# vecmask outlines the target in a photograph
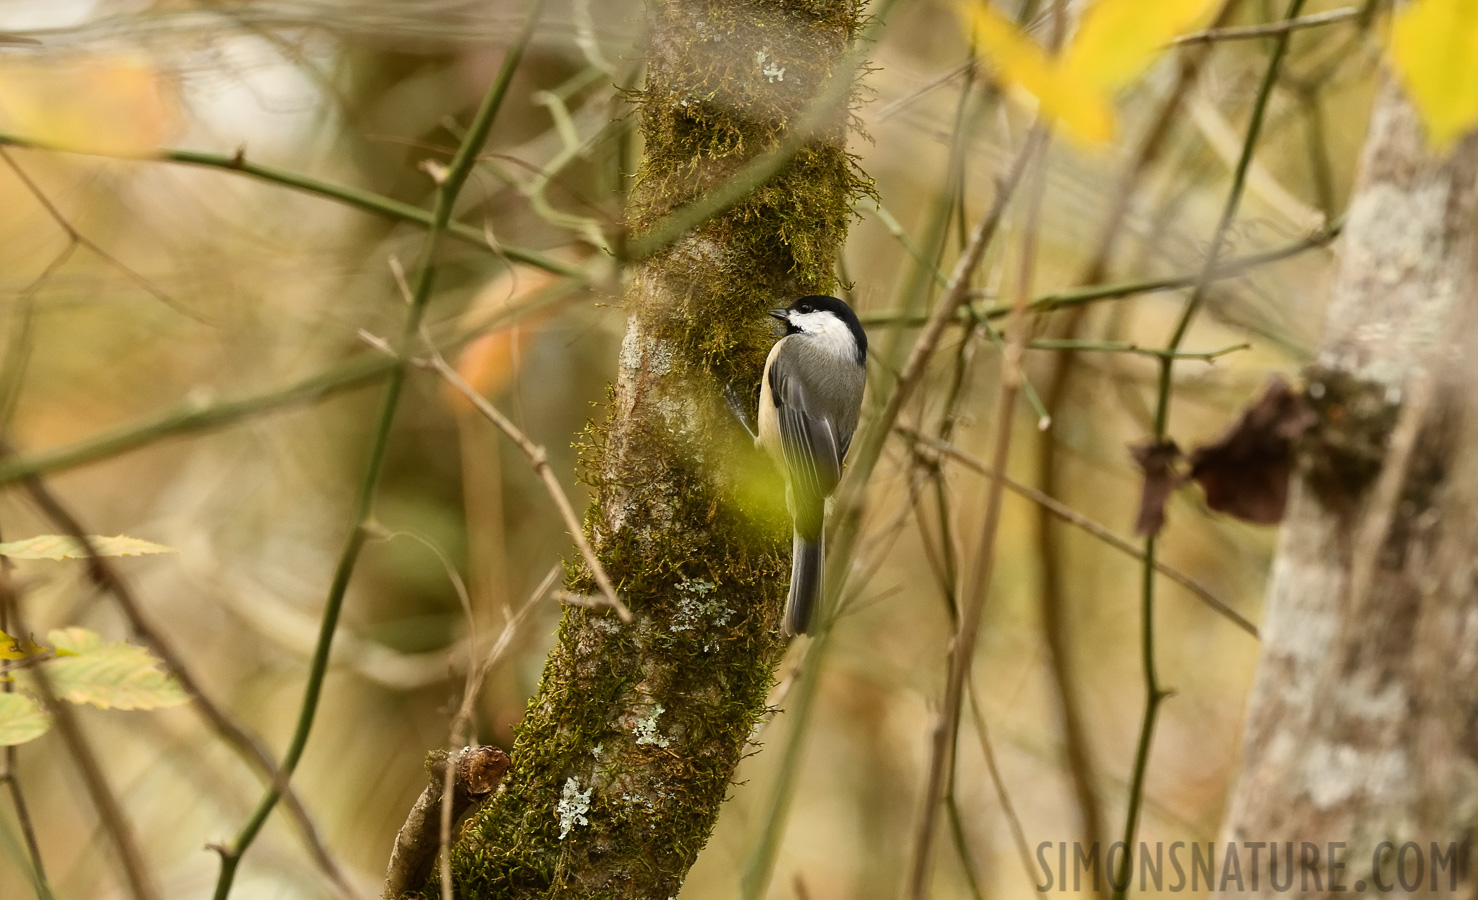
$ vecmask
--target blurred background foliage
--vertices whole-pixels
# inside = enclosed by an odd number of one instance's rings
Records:
[[[370,351],[360,334],[395,335],[404,312],[391,261],[413,267],[423,230],[238,174],[144,159],[163,146],[232,154],[423,206],[523,17],[523,4],[494,0],[4,0],[0,32],[40,42],[0,45],[0,131],[87,152],[12,149],[0,172],[0,291],[8,433],[22,451],[48,450],[190,405],[267,392]],[[392,837],[422,785],[425,752],[445,744],[465,665],[469,626],[443,558],[467,581],[480,630],[491,634],[570,550],[564,527],[519,452],[426,372],[411,376],[375,509],[386,536],[371,542],[352,585],[317,728],[294,783],[362,896],[377,895]],[[295,720],[319,615],[364,459],[377,393],[365,387],[147,446],[53,477],[90,532],[158,540],[181,553],[118,562],[210,692],[279,753]],[[952,625],[937,573],[941,530],[931,494],[910,514],[908,446],[895,440],[874,478],[855,594],[838,626],[771,897],[895,897],[904,876]],[[446,241],[430,323],[446,331],[483,321],[555,280],[498,255],[501,242],[606,271],[593,236],[614,234],[638,149],[625,89],[639,84],[643,15],[637,0],[559,0],[545,15],[457,214],[491,239],[495,250]],[[971,68],[969,35],[948,1],[898,3],[872,52],[852,147],[880,198],[860,205],[845,256],[846,294],[866,318],[899,309],[935,209],[952,209],[939,257],[945,272],[1031,117]],[[1079,837],[1041,626],[1041,565],[1031,502],[1010,497],[973,682],[1000,771],[993,783],[974,728],[962,731],[956,787],[961,833],[941,850],[937,896],[997,895],[1023,896],[1033,889],[1001,803],[1008,795],[1029,845]],[[1235,256],[1288,246],[1335,217],[1346,204],[1380,58],[1373,35],[1351,18],[1295,34],[1228,253]],[[1231,777],[1258,644],[1178,586],[1168,585],[1158,619],[1161,680],[1174,690],[1155,735],[1141,839],[1214,841]],[[261,791],[256,777],[184,707],[155,713],[80,712],[167,897],[207,894],[218,865],[204,845],[233,835]],[[1195,274],[1216,222],[1267,47],[1258,40],[1219,43],[1131,205],[1108,281]],[[464,348],[457,366],[544,447],[578,502],[576,440],[602,407],[624,324],[616,296],[589,286]],[[1252,346],[1214,361],[1178,364],[1171,433],[1183,446],[1214,439],[1272,372],[1294,373],[1316,336],[1333,254],[1320,247],[1217,284],[1185,347]],[[1065,531],[1070,642],[1107,829],[1117,836],[1141,714],[1138,563],[1088,534]],[[1157,363],[1129,352],[1082,353],[1063,407],[1045,432],[1023,403],[1011,474],[1034,483],[1040,441],[1059,441],[1067,504],[1127,537],[1140,483],[1125,446],[1149,433]],[[1120,99],[1117,138],[1096,149],[1058,140],[1050,150],[1034,293],[1074,287],[1112,201],[1118,174],[1171,83],[1174,65],[1164,59]],[[19,771],[57,897],[117,897],[122,892],[94,810],[55,734],[18,749]],[[1162,557],[1256,622],[1275,533],[1208,513],[1194,492],[1173,499]],[[761,829],[780,754],[760,751],[744,761],[715,835],[684,888],[684,898],[731,898]],[[903,423],[932,422],[943,410],[961,341],[974,346],[955,444],[985,457],[999,355],[976,329],[956,328]],[[477,706],[478,739],[507,747],[550,645],[559,606],[546,597],[520,629]],[[128,626],[74,564],[33,561],[16,570],[29,629],[82,625],[119,640]],[[281,812],[245,860],[236,897],[319,897],[328,889]],[[1161,345],[1183,296],[1159,292],[1093,306],[1083,337]],[[946,466],[951,541],[975,532],[987,483],[961,466]],[[983,298],[1011,297],[1022,222],[1012,217],[977,280]],[[28,895],[24,846],[9,804],[0,803],[0,897]],[[0,495],[5,539],[53,530],[15,489]],[[1234,23],[1267,23],[1282,14],[1269,0],[1244,0]],[[964,144],[961,200],[944,199],[956,134]],[[1043,379],[1054,350],[1028,353],[1028,379]],[[758,737],[774,749],[791,725],[782,713]],[[886,348],[894,329],[878,324],[872,340]],[[874,399],[891,376],[874,366]],[[779,672],[778,706],[794,667]]]

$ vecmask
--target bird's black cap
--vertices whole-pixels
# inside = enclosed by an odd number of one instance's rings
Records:
[[[866,365],[867,336],[858,318],[850,306],[844,301],[835,297],[824,295],[808,295],[798,299],[788,308],[787,312],[804,313],[824,311],[833,313],[846,324],[858,347],[858,365]],[[770,311],[773,316],[777,311]]]

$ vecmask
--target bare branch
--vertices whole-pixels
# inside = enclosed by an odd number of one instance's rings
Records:
[[[1020,162],[1023,168],[1036,162],[1016,296],[1008,327],[1009,341],[1003,361],[996,413],[994,469],[981,528],[978,553],[971,577],[960,593],[960,619],[950,650],[945,696],[932,733],[929,773],[915,840],[908,895],[915,900],[927,900],[932,869],[932,846],[937,826],[937,809],[945,799],[946,775],[952,767],[965,690],[995,558],[996,541],[1004,488],[1004,471],[1015,421],[1015,402],[1024,379],[1020,364],[1027,340],[1026,317],[1032,271],[1036,261],[1037,218],[1045,182],[1042,151],[1047,141],[1047,130],[1039,120],[1026,141]],[[936,334],[943,328],[943,318],[931,319]],[[936,313],[948,306],[942,300]]]
[[[1352,20],[1360,16],[1362,11],[1353,7],[1346,7],[1298,18],[1253,26],[1213,28],[1180,36],[1171,41],[1170,46],[1253,39],[1286,34],[1294,31]]]
[[[78,231],[25,171],[18,165],[5,147],[4,142],[0,140],[0,157],[58,226],[67,234],[70,242],[85,248],[122,273],[137,286],[173,310],[193,320],[207,324],[212,324],[197,312],[187,308],[135,270],[111,254],[94,241]]]
[[[97,553],[86,528],[37,475],[25,479],[24,487],[40,511],[64,533],[79,541],[87,555],[87,575],[96,587],[114,598],[134,634],[149,647],[192,699],[197,710],[215,733],[260,773],[268,784],[279,785],[291,816],[295,820],[313,859],[341,897],[356,896],[340,866],[322,838],[320,830],[297,795],[285,781],[275,760],[265,745],[206,694],[183,657],[146,612],[127,582],[110,561]],[[9,456],[12,449],[0,441],[0,457]]]
[[[1042,492],[1007,476],[1005,482],[1008,489],[1036,503],[1052,515],[1082,530],[1130,557],[1143,562],[1145,558],[1143,551],[1132,542],[1103,525]],[[1259,637],[1258,627],[1212,593],[1209,589],[1181,570],[1157,559],[1153,564],[1157,572],[1183,587],[1210,608],[1253,637]],[[909,427],[899,425],[896,430],[918,444],[920,452],[931,452],[954,460],[980,474],[990,477],[994,474],[992,469],[982,461],[950,444],[933,439]]]
[[[97,754],[83,733],[72,708],[59,699],[52,688],[44,666],[32,670],[32,682],[45,707],[52,715],[57,731],[79,771],[85,788],[98,814],[101,826],[117,854],[128,894],[135,900],[156,900],[160,895],[139,847],[136,834],[105,775]]]
[[[448,384],[464,395],[483,415],[516,443],[544,484],[602,593],[605,602],[626,624],[634,621],[631,612],[620,599],[586,537],[572,505],[549,464],[545,449],[535,444],[489,401],[467,383],[446,360],[434,349],[428,361]]]

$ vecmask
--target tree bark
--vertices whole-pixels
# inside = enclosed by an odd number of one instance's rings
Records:
[[[789,568],[789,525],[777,480],[723,407],[721,386],[753,387],[773,337],[763,312],[804,294],[829,292],[853,197],[865,185],[846,152],[846,103],[783,170],[737,204],[636,266],[625,298],[628,320],[609,417],[588,434],[583,476],[596,492],[586,530],[636,622],[624,626],[609,610],[567,608],[539,690],[516,734],[512,768],[495,796],[469,818],[452,851],[458,897],[664,898],[674,896],[711,831],[734,770],[761,713],[784,645],[777,626]],[[644,158],[627,210],[633,235],[723,183],[747,160],[777,145],[842,63],[858,28],[859,10],[855,0],[651,0],[649,59],[641,106]],[[573,572],[570,587],[593,593],[587,572]]]
[[[1289,512],[1272,572],[1261,660],[1245,732],[1244,767],[1226,822],[1227,841],[1276,843],[1276,871],[1267,853],[1223,893],[1310,896],[1394,887],[1397,897],[1474,891],[1468,847],[1478,805],[1478,597],[1474,565],[1478,551],[1478,393],[1472,389],[1478,304],[1478,143],[1469,138],[1443,157],[1429,152],[1413,109],[1394,84],[1386,83],[1376,102],[1320,352],[1306,379],[1318,422],[1300,450]],[[1398,877],[1396,856],[1406,842],[1417,842],[1426,866],[1418,888],[1410,855],[1404,885]],[[1318,853],[1317,875],[1303,873],[1310,852]]]

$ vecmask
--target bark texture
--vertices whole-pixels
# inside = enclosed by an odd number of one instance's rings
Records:
[[[1414,112],[1396,87],[1387,83],[1376,102],[1319,356],[1308,373],[1308,393],[1320,420],[1301,452],[1290,507],[1271,579],[1262,655],[1245,735],[1244,768],[1225,827],[1228,841],[1277,842],[1243,878],[1249,894],[1310,896],[1395,889],[1384,896],[1448,895],[1473,893],[1468,845],[1478,809],[1478,446],[1478,347],[1474,337],[1478,316],[1478,144],[1469,139],[1441,158],[1427,150]],[[1418,878],[1409,849],[1402,880],[1397,857],[1406,842],[1417,842],[1426,867]],[[1313,851],[1319,858],[1314,878],[1303,874]]]
[[[852,196],[865,186],[845,150],[849,111],[844,107],[776,178],[636,268],[625,298],[629,319],[608,419],[590,430],[582,474],[597,494],[586,524],[598,554],[636,620],[625,626],[609,611],[569,608],[512,750],[513,766],[496,795],[468,819],[453,852],[459,898],[665,898],[674,896],[707,838],[766,697],[783,645],[777,626],[788,573],[789,528],[778,483],[723,407],[720,388],[755,386],[772,335],[763,311],[807,293],[831,292],[834,259],[847,230]],[[635,234],[726,181],[744,162],[779,143],[848,52],[860,17],[855,0],[651,0],[649,61],[640,103],[645,157],[627,211]],[[587,573],[571,572],[572,589],[590,591]]]

